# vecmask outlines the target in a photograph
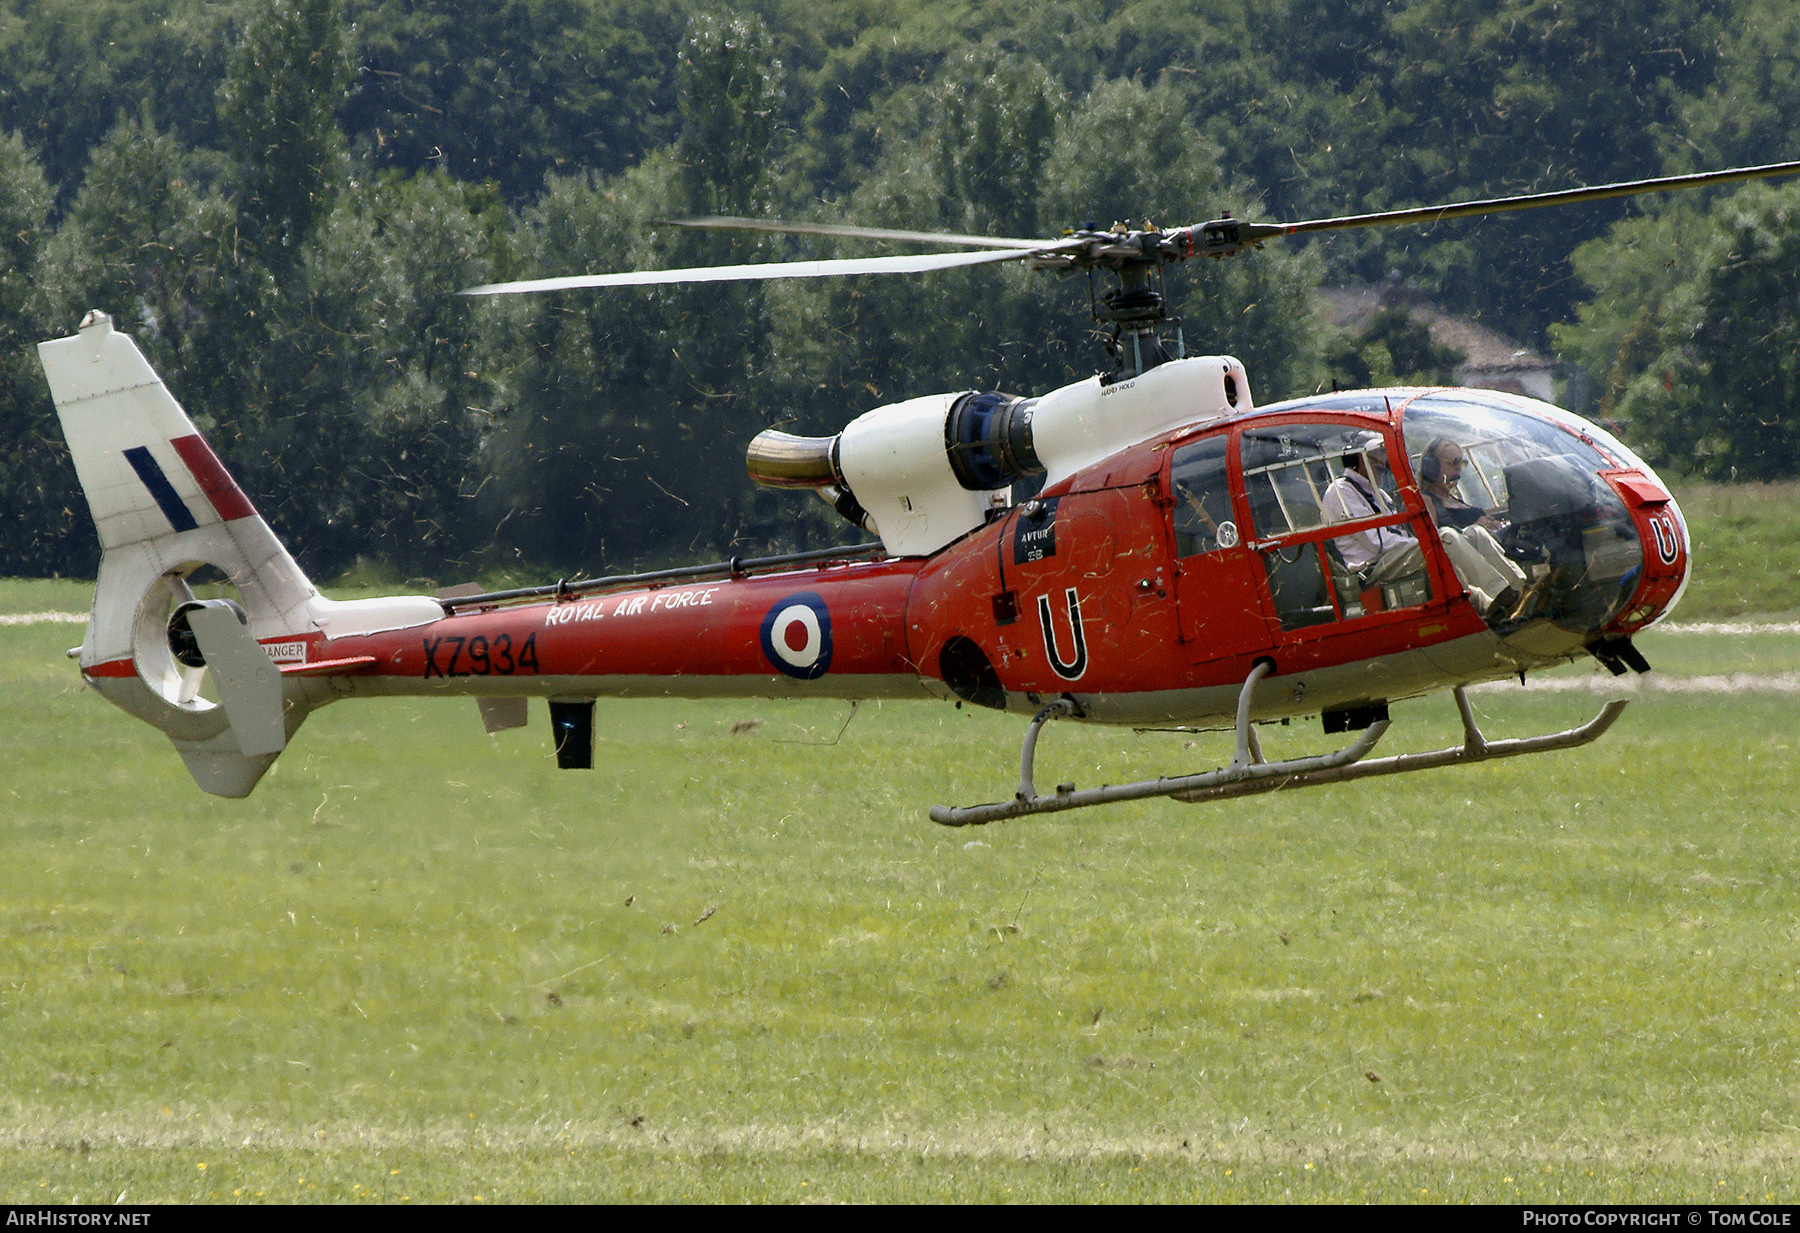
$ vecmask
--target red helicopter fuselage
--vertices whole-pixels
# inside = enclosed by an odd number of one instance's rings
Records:
[[[333,671],[319,682],[335,694],[900,698],[933,695],[1030,714],[1048,699],[1070,697],[1087,720],[1128,724],[1229,724],[1243,680],[1258,659],[1274,664],[1253,712],[1264,720],[1352,709],[1546,666],[1631,635],[1669,610],[1687,577],[1686,529],[1668,492],[1640,461],[1598,429],[1530,400],[1483,391],[1374,391],[1296,401],[1192,430],[1175,430],[1115,454],[1014,506],[930,557],[824,563],[815,568],[588,594],[548,603],[478,610],[408,629],[334,640],[316,635],[284,654],[359,670]],[[1586,484],[1551,496],[1550,531],[1531,542],[1541,580],[1556,571],[1557,597],[1502,625],[1483,618],[1446,554],[1410,463],[1419,434],[1438,431],[1433,415],[1475,421],[1469,453],[1500,482],[1509,467],[1549,458],[1565,464],[1551,474]],[[1380,432],[1396,462],[1395,512],[1360,522],[1327,523],[1296,500],[1329,484],[1333,442]],[[1401,586],[1363,587],[1338,560],[1334,545],[1356,528],[1401,530],[1419,541],[1424,568]],[[1530,420],[1545,447],[1524,452],[1517,432],[1494,433],[1495,421]]]

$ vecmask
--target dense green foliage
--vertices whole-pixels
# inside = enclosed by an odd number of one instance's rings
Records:
[[[1653,458],[1714,479],[1777,479],[1800,474],[1800,188],[1749,188],[1706,216],[1690,206],[1674,206],[1620,226],[1611,237],[1576,250],[1576,267],[1600,294],[1581,308],[1580,324],[1556,331],[1567,348],[1606,375],[1604,412],[1628,421]]]
[[[1401,308],[1386,308],[1377,313],[1350,343],[1327,357],[1334,380],[1343,388],[1365,388],[1391,384],[1452,385],[1455,368],[1467,357],[1457,348],[1434,345],[1426,327]]]
[[[852,532],[818,505],[753,489],[742,476],[740,446],[762,426],[828,433],[869,406],[926,391],[980,386],[1036,393],[1103,367],[1079,284],[1009,268],[896,279],[605,292],[477,304],[452,293],[487,278],[868,252],[870,246],[673,233],[654,219],[723,212],[1016,235],[1051,234],[1082,221],[1191,222],[1222,210],[1291,219],[1537,190],[1787,156],[1800,112],[1794,15],[1773,0],[1283,0],[1253,7],[1231,0],[1050,0],[1024,7],[870,1],[648,4],[640,0],[13,0],[1,7],[0,168],[0,573],[88,572],[96,550],[29,347],[100,306],[133,334],[308,569],[330,574],[362,556],[407,572],[529,566],[581,570],[782,544],[807,547]],[[1794,270],[1800,225],[1778,191],[1642,206],[1617,205],[1355,234],[1169,276],[1189,347],[1244,358],[1262,402],[1340,383],[1440,376],[1452,361],[1396,321],[1353,341],[1321,329],[1309,293],[1318,282],[1400,278],[1529,342],[1551,334],[1607,414],[1661,463],[1709,475],[1771,477],[1800,471]]]

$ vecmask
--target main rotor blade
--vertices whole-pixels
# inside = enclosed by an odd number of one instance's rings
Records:
[[[873,228],[846,225],[766,220],[724,216],[711,216],[684,220],[655,220],[656,224],[695,229],[717,229],[750,231],[775,234],[806,234],[847,238],[924,243],[951,244],[971,247],[1040,250],[1053,241]]]
[[[552,291],[583,288],[860,275],[913,273],[1027,258],[1035,254],[1073,246],[1080,242],[1060,241],[1024,249],[1012,249],[996,252],[952,253],[752,264],[653,271],[635,271],[489,284],[465,289],[459,295],[482,295]]]
[[[1407,209],[1336,218],[1270,225],[1268,234],[1293,235],[1330,230],[1427,222],[1577,203],[1648,193],[1698,187],[1800,173],[1800,161],[1788,162],[1669,177],[1615,183],[1605,185],[1440,206]]]

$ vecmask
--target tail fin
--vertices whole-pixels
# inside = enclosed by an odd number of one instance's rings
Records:
[[[298,681],[284,699],[279,671],[263,671],[256,658],[268,658],[257,641],[315,631],[316,590],[213,453],[129,336],[114,331],[106,313],[90,312],[76,336],[40,343],[39,354],[103,550],[96,592],[79,660],[85,678],[110,701],[168,734],[200,787],[213,794],[247,796],[305,716],[306,706]],[[204,660],[191,651],[178,657],[171,640],[171,609],[185,634],[195,599],[186,578],[205,564],[229,576],[241,599],[248,626],[241,634],[207,615],[202,644],[221,649],[215,667],[224,708],[197,697]],[[236,732],[233,716],[255,718]]]

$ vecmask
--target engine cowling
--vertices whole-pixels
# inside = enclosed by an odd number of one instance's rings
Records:
[[[1109,382],[1098,376],[1033,399],[997,392],[963,392],[931,395],[878,407],[856,418],[834,437],[806,438],[770,430],[753,439],[746,458],[751,477],[764,486],[819,489],[847,518],[879,533],[890,556],[929,555],[985,523],[991,509],[1007,507],[1013,482],[1040,473],[1050,485],[1128,447],[1172,429],[1251,411],[1252,403],[1244,367],[1233,357],[1195,357],[1166,363],[1127,380]]]

